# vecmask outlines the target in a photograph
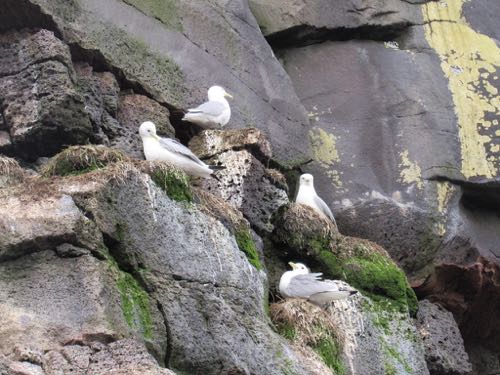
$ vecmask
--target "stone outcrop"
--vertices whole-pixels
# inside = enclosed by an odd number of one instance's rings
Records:
[[[328,373],[331,369],[311,346],[288,343],[271,331],[264,313],[268,287],[270,300],[277,302],[276,284],[288,261],[300,258],[329,276],[348,280],[370,299],[357,306],[335,306],[363,326],[336,318],[351,335],[344,353],[350,353],[349,372],[364,366],[375,371],[423,373],[420,350],[374,314],[383,300],[414,332],[407,314],[417,309],[403,269],[420,299],[427,299],[451,312],[461,333],[475,375],[499,373],[499,249],[500,237],[498,60],[498,2],[491,0],[442,0],[284,1],[236,0],[228,2],[173,0],[3,0],[0,12],[0,265],[7,272],[1,277],[1,313],[10,319],[1,329],[0,373],[53,373],[57,367],[77,372],[91,370],[87,363],[102,363],[91,371],[112,373],[165,372],[164,365],[184,373]],[[136,128],[145,120],[155,121],[160,135],[178,138],[208,163],[225,165],[212,179],[193,182],[194,188],[182,173],[166,165],[141,163],[142,147]],[[231,122],[221,131],[204,132],[180,120],[184,110],[205,100],[208,86],[222,84],[233,96]],[[317,190],[335,214],[341,235],[310,211],[287,205],[299,174],[314,173]],[[461,353],[457,332],[448,353]],[[25,346],[32,327],[34,348]],[[357,336],[363,332],[373,334],[379,341]],[[47,158],[68,147],[67,151],[47,163]],[[440,314],[442,323],[450,322],[448,314]],[[34,292],[34,285],[44,285],[44,291]],[[158,235],[150,232],[151,217]],[[117,352],[131,360],[126,364]]]
[[[472,368],[463,344],[463,340],[453,315],[440,306],[432,303],[427,300],[419,301],[419,310],[417,316],[417,322],[418,332],[422,338],[425,349],[425,356],[429,370],[431,375],[450,374],[463,375],[471,373]]]
[[[8,130],[10,138],[3,141],[4,147],[11,143],[10,152],[14,151],[19,156],[31,161],[40,156],[49,156],[57,152],[66,144],[83,143],[90,138],[92,130],[90,121],[84,109],[83,99],[76,89],[76,80],[68,47],[51,32],[46,30],[35,32],[13,32],[0,34],[0,99],[5,126]]]
[[[266,296],[265,277],[247,226],[239,226],[234,233],[201,207],[185,201],[177,202],[168,196],[181,197],[177,190],[188,186],[177,183],[176,173],[163,170],[163,178],[159,180],[155,168],[143,167],[152,174],[152,179],[127,162],[112,162],[104,169],[50,181],[35,179],[28,185],[2,191],[2,236],[1,273],[2,295],[0,309],[5,320],[0,333],[2,340],[0,352],[16,361],[11,351],[17,346],[28,346],[49,356],[40,366],[47,375],[51,368],[74,368],[81,361],[91,363],[88,371],[103,371],[99,364],[100,358],[114,371],[127,372],[109,362],[115,348],[131,361],[131,368],[139,372],[142,366],[158,367],[158,363],[188,373],[219,374],[246,373],[284,374],[287,370],[303,373],[301,366],[281,338],[269,328],[265,312]],[[138,342],[134,351],[144,352],[146,347],[156,358],[156,362],[137,360],[124,349],[119,349],[120,338],[132,338]],[[85,346],[76,350],[75,358],[62,355],[72,345]],[[94,348],[94,341],[109,345],[109,351]],[[161,189],[152,180],[166,181]],[[27,204],[31,207],[27,216],[23,209]],[[30,195],[33,191],[38,191],[36,198]],[[182,197],[192,196],[187,192]]]
[[[270,145],[260,131],[254,128],[248,128],[243,130],[233,130],[225,131],[213,130],[205,131],[191,140],[190,146],[196,154],[203,158],[208,158],[209,164],[220,165],[225,168],[216,174],[217,178],[203,181],[201,186],[206,190],[218,196],[240,210],[259,233],[270,233],[274,229],[270,219],[280,206],[288,203],[286,178],[278,170],[265,168],[272,156]]]

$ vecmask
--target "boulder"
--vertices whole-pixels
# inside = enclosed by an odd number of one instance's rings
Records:
[[[85,110],[83,100],[75,85],[75,76],[68,47],[51,32],[46,30],[35,31],[9,32],[0,35],[0,99],[5,125],[10,134],[11,152],[29,161],[33,161],[39,156],[51,156],[67,144],[85,143],[89,138],[92,131],[91,123]]]
[[[190,146],[194,153],[203,158],[208,158],[208,164],[220,165],[225,168],[216,173],[216,178],[203,180],[200,184],[204,189],[223,199],[242,212],[245,217],[260,234],[272,233],[271,217],[280,207],[288,202],[286,178],[278,170],[265,168],[272,155],[270,145],[261,132],[253,127],[248,129],[226,131],[214,130],[203,131],[191,140]]]
[[[222,5],[208,2],[196,2],[181,0],[165,3],[114,0],[104,3],[93,0],[76,1],[54,0],[30,0],[16,6],[17,2],[9,0],[4,11],[12,17],[11,25],[16,23],[16,11],[30,12],[34,20],[40,20],[40,27],[48,16],[64,41],[72,46],[76,59],[89,61],[119,73],[125,83],[159,102],[178,109],[191,107],[205,101],[207,89],[215,83],[225,87],[235,98],[232,104],[232,118],[228,128],[242,128],[248,126],[258,126],[270,139],[275,150],[275,158],[283,163],[295,165],[308,159],[309,148],[306,136],[307,116],[294,91],[290,80],[261,33],[246,1],[240,0]]]
[[[440,306],[432,303],[427,300],[419,301],[419,309],[417,315],[417,324],[418,332],[421,337],[424,344],[426,361],[431,375],[436,375],[453,374],[460,375],[471,374],[472,368],[465,350],[462,338],[456,322],[451,313]]]
[[[340,0],[332,3],[327,0],[313,1],[307,0],[291,1],[293,0],[278,1],[250,0],[250,6],[264,35],[268,38],[273,46],[294,45],[298,43],[331,38],[340,39],[348,39],[356,34],[358,38],[375,39],[383,39],[395,34],[402,29],[421,22],[422,17],[419,11],[419,2],[415,1],[383,0],[355,1]]]

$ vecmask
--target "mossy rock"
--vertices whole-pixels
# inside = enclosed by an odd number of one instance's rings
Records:
[[[100,145],[86,145],[82,146],[70,146],[50,159],[42,168],[41,172],[43,176],[47,177],[54,176],[69,176],[82,174],[106,167],[108,165],[128,160],[129,159],[122,151]]]
[[[381,302],[388,309],[396,309],[400,311],[409,311],[413,316],[416,312],[417,306],[416,297],[403,271],[398,267],[385,250],[376,244],[366,240],[343,236],[339,234],[328,220],[322,218],[309,208],[301,205],[293,204],[281,209],[275,219],[275,235],[273,239],[278,246],[285,247],[299,257],[305,258],[308,265],[319,268],[327,278],[344,280],[377,302]]]
[[[141,162],[139,167],[141,171],[148,174],[155,183],[158,186],[166,193],[169,198],[179,202],[193,202],[193,194],[189,182],[189,177],[181,170],[167,163],[159,162]]]
[[[345,367],[342,361],[342,343],[344,340],[341,330],[336,326],[331,318],[326,311],[304,300],[298,299],[288,299],[280,302],[271,304],[270,309],[270,316],[278,331],[281,335],[298,346],[308,347],[314,351],[319,356],[326,366],[330,368],[335,375],[342,375],[346,372]]]

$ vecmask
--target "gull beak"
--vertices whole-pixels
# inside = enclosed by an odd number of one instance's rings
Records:
[[[225,91],[224,96],[232,99],[233,99],[233,96],[226,92]]]
[[[158,141],[160,141],[160,139],[161,139],[158,135],[154,134],[151,136]]]
[[[291,262],[287,263],[291,266],[294,271],[296,268],[296,267],[295,263]]]

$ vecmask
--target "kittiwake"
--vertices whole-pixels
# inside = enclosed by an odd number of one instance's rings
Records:
[[[182,119],[182,120],[191,122],[199,126],[204,129],[214,129],[223,127],[228,123],[231,115],[231,110],[228,101],[224,98],[227,97],[232,98],[232,96],[225,91],[225,89],[219,86],[212,86],[208,91],[208,101],[195,108],[189,109]]]
[[[295,202],[301,204],[309,206],[319,213],[328,218],[337,226],[335,219],[332,212],[328,206],[317,194],[314,187],[314,180],[312,174],[301,174],[299,182],[299,188]]]
[[[168,162],[177,167],[183,170],[188,174],[201,177],[207,178],[213,173],[212,169],[193,154],[190,149],[173,139],[159,137],[156,133],[156,125],[152,122],[148,121],[141,124],[139,132],[143,142],[143,149],[146,160],[153,161],[163,161]]]
[[[322,273],[310,273],[310,271],[303,263],[296,263],[288,262],[293,271],[286,271],[281,277],[279,285],[279,290],[282,297],[287,298],[302,298],[307,300],[314,304],[321,306],[326,304],[330,301],[344,299],[358,292],[352,289],[342,289],[331,280],[321,280]]]

